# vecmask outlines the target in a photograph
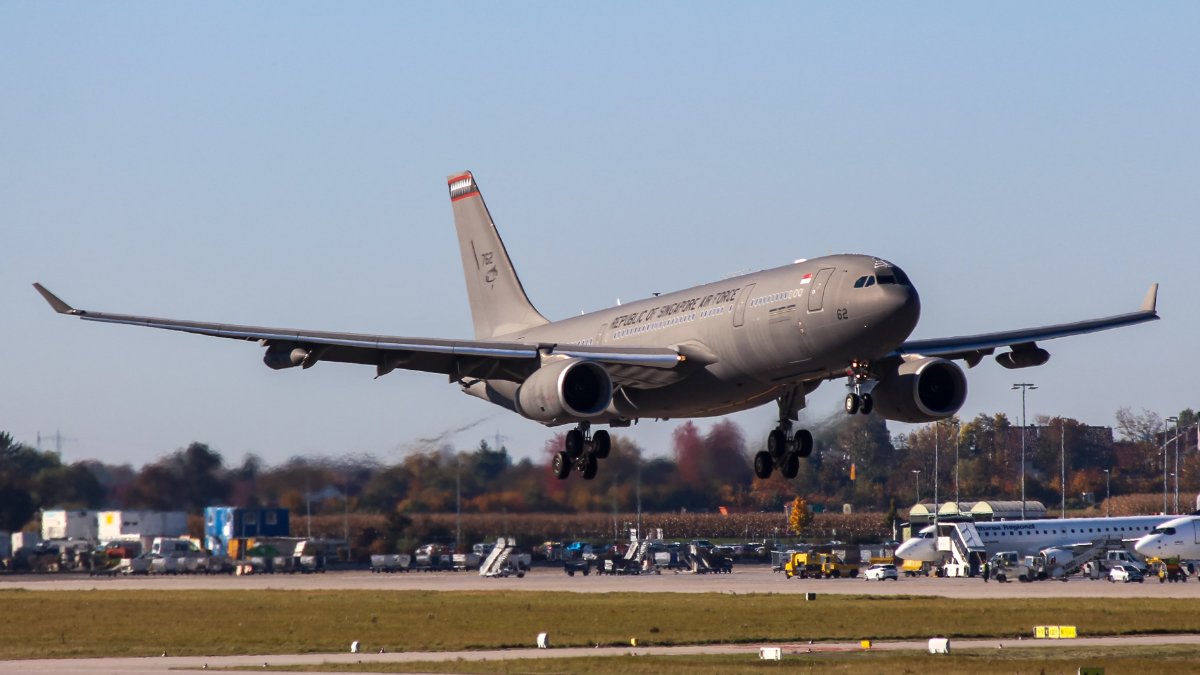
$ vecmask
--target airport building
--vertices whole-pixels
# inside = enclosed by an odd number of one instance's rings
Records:
[[[977,521],[1014,520],[1022,518],[1021,501],[1000,501],[957,502],[951,501],[939,505],[922,503],[910,507],[909,520],[914,527],[928,525],[936,519],[953,519],[958,520],[967,519]],[[1024,519],[1042,519],[1046,517],[1046,507],[1039,501],[1025,501]]]

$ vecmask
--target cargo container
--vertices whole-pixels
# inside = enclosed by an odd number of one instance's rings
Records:
[[[42,511],[42,517],[41,536],[43,540],[62,539],[76,539],[96,542],[98,533],[97,520],[97,512],[88,510],[68,510],[57,509]]]
[[[22,548],[33,548],[42,540],[37,532],[13,532],[10,538],[12,554],[14,554]]]
[[[187,513],[180,511],[101,511],[98,517],[98,537],[100,542],[142,540],[146,543],[157,537],[178,537],[187,535]]]
[[[228,555],[229,543],[236,539],[259,537],[287,537],[290,533],[288,509],[282,508],[243,508],[227,506],[215,506],[205,508],[205,547],[217,555]]]

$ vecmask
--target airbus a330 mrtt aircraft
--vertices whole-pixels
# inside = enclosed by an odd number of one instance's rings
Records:
[[[807,395],[825,380],[845,378],[849,390],[844,404],[847,414],[876,412],[888,419],[907,422],[935,421],[951,416],[964,404],[967,388],[963,372],[953,359],[973,366],[1000,348],[994,359],[1008,369],[1045,364],[1050,355],[1036,342],[1157,320],[1155,283],[1137,312],[1044,327],[949,338],[906,341],[919,320],[920,304],[916,288],[899,266],[870,255],[831,255],[735,277],[555,322],[547,321],[528,300],[471,172],[447,178],[475,330],[475,340],[417,338],[231,325],[87,311],[71,307],[39,284],[34,285],[56,311],[86,320],[143,326],[258,342],[265,347],[264,363],[272,368],[310,367],[323,360],[374,366],[379,377],[399,368],[444,374],[465,392],[549,426],[573,424],[551,465],[561,480],[574,468],[590,480],[610,448],[609,432],[591,426],[625,427],[638,420],[718,416],[777,401],[779,422],[754,460],[755,475],[767,479],[775,469],[792,479],[813,447],[808,430],[791,431]]]

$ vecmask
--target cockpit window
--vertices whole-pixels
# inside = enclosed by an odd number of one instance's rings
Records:
[[[884,285],[898,285],[908,287],[912,286],[910,279],[901,269],[886,261],[877,259],[875,262],[876,279],[879,284]]]
[[[861,277],[855,281],[854,288],[860,288],[873,286],[876,282],[876,277],[868,275]]]
[[[1176,531],[1174,527],[1160,527],[1162,526],[1151,529],[1151,534],[1156,534],[1175,535]]]

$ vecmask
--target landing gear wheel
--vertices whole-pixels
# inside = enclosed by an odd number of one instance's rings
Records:
[[[780,473],[787,479],[793,479],[798,475],[800,463],[800,457],[795,453],[788,453],[785,457],[780,467]]]
[[[578,429],[573,429],[567,432],[565,439],[565,452],[572,458],[578,457],[583,452],[584,436],[582,431]]]
[[[863,394],[861,397],[861,401],[860,412],[864,415],[870,414],[873,409],[873,397],[869,394]]]
[[[845,411],[848,415],[852,415],[858,412],[860,405],[860,397],[853,393],[849,393],[844,400],[844,405]]]
[[[813,449],[813,438],[811,432],[806,429],[803,429],[797,432],[794,441],[796,455],[801,458],[806,458],[810,456]]]
[[[757,477],[764,480],[769,479],[772,472],[773,466],[772,460],[768,452],[764,451],[759,451],[754,458],[754,472]]]
[[[778,428],[770,432],[767,443],[768,452],[772,458],[779,457],[786,451],[787,445],[787,436],[783,430]]]
[[[569,474],[571,467],[570,459],[565,451],[556,452],[552,461],[552,468],[555,475],[559,480],[566,479]]]
[[[593,480],[597,474],[598,466],[598,460],[594,454],[587,457],[582,473],[585,480]]]
[[[592,434],[592,452],[595,457],[602,460],[608,456],[611,448],[611,439],[608,431],[604,430],[598,430]]]

